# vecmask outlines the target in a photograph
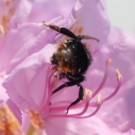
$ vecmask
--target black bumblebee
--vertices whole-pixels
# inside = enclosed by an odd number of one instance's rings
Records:
[[[60,44],[59,44],[57,49],[55,53],[53,55],[51,59],[51,62],[52,64],[57,66],[57,69],[60,73],[60,79],[65,78],[66,78],[70,81],[64,83],[53,91],[52,94],[54,94],[59,91],[65,87],[73,86],[76,85],[79,87],[79,91],[78,98],[69,105],[67,109],[67,114],[70,107],[73,106],[82,100],[84,95],[83,88],[81,84],[85,79],[84,74],[87,70],[89,66],[90,66],[92,61],[92,57],[90,52],[86,47],[81,41],[83,39],[93,39],[97,41],[99,41],[98,39],[84,35],[79,35],[77,36],[69,30],[63,27],[59,27],[55,25],[47,24],[49,23],[44,22],[44,25],[56,31],[69,37],[70,37]]]

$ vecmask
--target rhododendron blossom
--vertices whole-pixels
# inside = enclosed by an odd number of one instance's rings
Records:
[[[107,105],[112,103],[106,102],[114,97],[121,87],[122,81],[122,76],[120,67],[115,58],[108,50],[109,47],[105,47],[111,42],[111,38],[107,43],[107,39],[110,31],[110,24],[105,12],[104,8],[100,0],[70,0],[66,1],[60,0],[38,0],[32,1],[28,0],[12,1],[9,0],[5,1],[0,1],[1,5],[3,5],[2,12],[0,12],[0,69],[0,98],[1,102],[8,105],[10,111],[12,111],[16,117],[15,121],[19,120],[19,124],[15,125],[21,134],[63,134],[67,135],[78,134],[89,134],[93,135],[98,134],[102,135],[109,134],[119,135],[119,131],[111,129],[106,123],[107,120],[103,117],[104,113],[100,113],[99,109],[106,104],[105,108],[107,111]],[[56,67],[52,66],[50,59],[53,54],[56,50],[59,43],[68,38],[48,28],[44,25],[43,21],[48,23],[66,27],[72,31],[77,35],[82,34],[88,35],[94,37],[100,41],[98,42],[91,40],[83,41],[90,50],[93,56],[93,63],[89,68],[85,75],[86,79],[82,84],[84,88],[84,96],[82,101],[70,108],[68,113],[66,113],[68,106],[78,97],[78,86],[66,87],[52,96],[52,91],[68,80],[64,79],[59,81],[59,73]],[[16,130],[12,130],[13,134],[17,134]],[[5,131],[0,129],[0,133],[5,133]],[[6,118],[3,114],[1,119]],[[12,113],[6,113],[5,115],[8,115]],[[8,128],[12,129],[9,124]],[[0,109],[3,110],[3,105]],[[21,126],[22,130],[20,130],[20,124]],[[102,108],[101,112],[103,112]]]

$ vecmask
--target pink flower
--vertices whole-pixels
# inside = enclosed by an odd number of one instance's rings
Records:
[[[29,121],[38,132],[42,134],[64,134],[68,135],[75,134],[109,134],[113,131],[106,124],[106,123],[95,116],[89,119],[83,119],[94,115],[98,111],[102,104],[106,102],[116,94],[121,85],[121,75],[118,69],[116,72],[118,82],[113,80],[117,78],[108,78],[111,82],[107,87],[103,87],[108,75],[108,70],[113,77],[115,73],[114,69],[110,69],[111,60],[107,58],[104,52],[103,52],[109,31],[109,23],[104,11],[103,6],[99,0],[82,1],[76,0],[69,0],[66,2],[61,0],[45,1],[34,1],[22,0],[19,2],[9,2],[4,5],[6,10],[9,6],[14,11],[12,15],[7,14],[6,17],[8,21],[2,24],[6,33],[0,40],[0,49],[1,67],[0,67],[2,76],[1,83],[5,88],[9,99],[7,103],[11,101],[19,107],[23,113],[22,120],[23,129],[29,131],[30,129]],[[56,86],[54,85],[60,85],[62,82],[54,78],[56,71],[55,69],[51,70],[50,67],[51,66],[50,59],[56,48],[56,43],[62,38],[55,32],[47,28],[42,24],[43,20],[55,25],[68,27],[77,34],[83,33],[97,38],[100,42],[98,43],[92,40],[88,41],[87,44],[91,44],[94,60],[93,64],[86,74],[87,81],[82,84],[85,89],[86,94],[83,100],[75,106],[71,108],[70,112],[66,114],[69,103],[73,101],[78,93],[78,87],[71,87],[67,88],[53,96],[51,95],[52,91]],[[103,89],[109,89],[109,92],[106,92],[102,100],[102,96],[98,93]],[[96,86],[102,81],[99,87]],[[118,85],[113,89],[114,84]],[[102,76],[104,80],[100,80]],[[107,60],[106,66],[104,63]],[[1,18],[4,17],[2,13]],[[16,110],[11,107],[13,111]],[[95,110],[91,109],[95,107]],[[9,10],[7,10],[8,14]],[[79,119],[72,119],[77,118]]]

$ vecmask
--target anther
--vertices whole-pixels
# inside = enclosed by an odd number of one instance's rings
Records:
[[[2,133],[2,135],[9,135],[18,134],[22,135],[21,128],[21,126],[18,120],[11,111],[7,105],[2,105],[4,106],[0,107],[0,133]]]
[[[108,65],[112,65],[112,59],[110,58],[109,57],[106,61],[107,66]]]
[[[98,94],[97,100],[97,104],[101,104],[103,99],[101,94]]]
[[[0,25],[0,35],[4,35],[5,31],[4,33],[4,29],[2,25]]]
[[[117,69],[115,70],[116,74],[117,80],[118,81],[122,80],[122,76],[119,69]]]
[[[44,122],[42,118],[39,113],[33,110],[29,110],[26,112],[28,112],[30,119],[31,123],[36,130],[38,130],[43,129],[44,125]]]
[[[84,94],[83,100],[90,99],[92,96],[92,91],[91,90],[86,88]]]

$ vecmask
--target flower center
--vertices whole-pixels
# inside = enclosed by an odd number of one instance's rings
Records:
[[[116,69],[116,76],[117,82],[118,82],[116,87],[112,93],[106,97],[101,97],[103,96],[99,93],[103,88],[105,84],[108,77],[108,73],[109,69],[112,64],[112,60],[111,59],[107,59],[106,64],[106,66],[103,78],[100,84],[97,89],[92,91],[88,89],[85,89],[84,92],[84,96],[82,100],[78,103],[70,108],[68,115],[67,113],[66,115],[67,109],[69,105],[72,101],[71,100],[62,100],[56,103],[54,104],[56,105],[50,104],[50,114],[49,112],[50,117],[61,117],[78,118],[87,118],[92,116],[96,114],[100,108],[102,104],[109,100],[110,99],[117,93],[121,86],[122,75],[121,74],[119,69]],[[51,88],[53,88],[53,84],[51,84]],[[93,112],[88,111],[90,110],[94,110]],[[62,93],[63,91],[59,92],[57,93]],[[88,108],[92,108],[93,109],[88,109]],[[95,98],[97,99],[95,102]],[[69,97],[65,98],[67,99]],[[55,77],[56,79],[56,74]],[[49,83],[50,85],[50,82]]]

